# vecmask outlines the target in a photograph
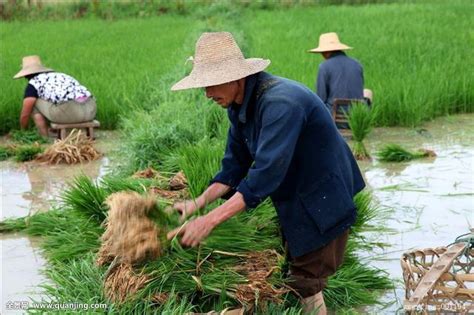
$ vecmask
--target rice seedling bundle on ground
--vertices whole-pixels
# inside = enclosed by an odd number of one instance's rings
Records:
[[[81,130],[74,129],[65,139],[58,140],[46,149],[44,153],[38,156],[37,160],[41,162],[46,162],[49,164],[58,164],[60,163],[73,164],[86,162],[98,159],[102,155],[93,147],[93,140],[84,135]]]
[[[105,223],[106,229],[101,238],[102,243],[96,262],[98,266],[109,266],[105,275],[104,287],[107,298],[113,302],[122,303],[126,300],[127,296],[135,294],[145,284],[148,279],[146,275],[135,273],[133,266],[140,263],[158,258],[162,253],[166,235],[163,230],[149,218],[151,212],[155,210],[155,199],[150,196],[146,197],[134,192],[124,192],[113,193],[108,197],[106,202],[110,209]]]
[[[4,146],[0,146],[0,161],[2,161],[6,160],[12,156],[13,156],[12,148],[10,147]]]
[[[397,144],[386,144],[381,150],[377,152],[377,156],[380,161],[389,162],[400,162],[427,157],[436,157],[436,153],[434,151],[426,149],[420,149],[417,151],[410,151]]]
[[[363,141],[371,131],[373,126],[373,117],[371,109],[366,105],[362,103],[353,103],[349,110],[348,115],[348,120],[349,126],[352,132],[353,144],[353,153],[356,159],[361,160],[370,159],[370,155],[365,146]]]
[[[24,162],[33,160],[37,158],[44,150],[44,148],[40,146],[40,145],[36,143],[36,144],[25,145],[15,146],[12,147],[13,152],[15,161],[20,162]]]
[[[13,144],[5,146],[0,146],[0,161],[6,160],[13,157],[15,161],[20,162],[24,162],[33,160],[45,150],[38,142],[31,144],[20,144],[22,145]]]
[[[45,138],[40,135],[37,131],[33,130],[13,130],[11,131],[10,131],[9,135],[12,141],[23,144],[32,144],[36,143],[43,144],[49,142]]]

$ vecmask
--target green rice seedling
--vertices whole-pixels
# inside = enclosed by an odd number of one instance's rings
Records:
[[[5,219],[5,220],[0,222],[0,233],[8,233],[20,231],[24,230],[26,227],[26,222],[25,218],[10,218],[9,219]]]
[[[224,149],[223,141],[205,139],[195,145],[183,147],[179,152],[181,157],[179,161],[179,166],[184,172],[188,181],[189,188],[191,195],[197,197],[208,186],[210,181],[217,172],[218,172],[223,155]]]
[[[213,138],[225,139],[226,134],[229,127],[229,123],[227,117],[226,112],[219,107],[214,105],[214,106],[210,105],[206,113],[206,117],[205,119],[207,136],[212,139]]]
[[[13,151],[15,156],[14,159],[18,162],[23,162],[32,160],[36,158],[36,156],[44,151],[44,148],[38,145],[21,145],[23,146],[19,146],[15,147]]]
[[[12,156],[14,155],[11,148],[3,146],[0,146],[0,161],[2,161],[6,160]]]
[[[356,306],[373,304],[377,303],[377,299],[380,292],[379,290],[384,290],[393,288],[393,283],[388,278],[387,273],[379,269],[367,266],[359,261],[349,263],[345,262],[341,268],[337,271],[335,275],[329,278],[327,287],[324,292],[325,300],[327,304],[330,308],[337,309],[351,308]]]
[[[42,286],[49,297],[52,297],[55,302],[62,303],[69,303],[72,301],[79,301],[83,303],[105,303],[105,298],[102,292],[102,284],[103,270],[95,265],[95,258],[93,253],[87,253],[81,257],[64,262],[58,261],[48,267],[45,271],[46,276],[53,281],[54,284],[46,284]]]
[[[37,131],[33,130],[13,130],[10,132],[11,140],[13,141],[22,144],[31,144],[36,143],[43,144],[49,142],[45,138],[40,135]]]
[[[408,161],[425,157],[432,157],[437,155],[433,151],[424,149],[414,152],[408,150],[397,144],[387,144],[379,151],[376,154],[379,160],[385,162],[401,162]]]
[[[102,188],[90,178],[84,175],[82,175],[75,178],[70,186],[63,194],[61,198],[63,203],[67,208],[74,209],[88,217],[92,217],[100,223],[105,219],[107,209],[104,204],[107,194],[103,188]]]
[[[368,106],[362,103],[353,103],[348,113],[348,120],[349,126],[352,132],[353,142],[353,152],[355,157],[359,160],[370,159],[370,155],[365,146],[363,142],[367,135],[371,132],[373,123],[373,118],[371,110]]]

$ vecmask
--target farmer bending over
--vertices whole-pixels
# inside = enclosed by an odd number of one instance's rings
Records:
[[[214,33],[204,33],[197,42],[192,73],[173,86],[171,90],[179,90],[204,87],[207,96],[226,109],[231,123],[221,170],[214,178],[206,191],[195,200],[190,200],[174,204],[174,208],[186,216],[223,196],[232,196],[225,203],[206,214],[169,233],[168,239],[181,234],[181,244],[188,246],[195,246],[208,236],[215,227],[240,212],[256,207],[269,196],[275,206],[289,252],[291,286],[302,296],[306,312],[321,307],[321,314],[326,314],[322,292],[328,277],[334,273],[342,261],[350,227],[356,219],[356,210],[353,200],[354,195],[364,188],[364,181],[350,150],[336,128],[329,113],[320,99],[311,91],[300,83],[271,75],[262,71],[270,64],[269,60],[255,58],[245,59],[230,32]]]
[[[364,100],[369,106],[372,101],[372,91],[368,89],[364,89],[364,77],[362,65],[356,60],[347,56],[343,51],[352,48],[340,42],[337,33],[325,33],[320,36],[318,47],[310,50],[311,53],[321,53],[325,61],[320,64],[317,77],[316,88],[317,94],[330,110],[332,110],[332,105],[335,98],[355,99]]]
[[[62,124],[86,122],[93,120],[96,114],[96,103],[90,92],[75,79],[67,74],[56,72],[49,68],[42,66],[39,56],[28,56],[23,58],[22,69],[12,78],[17,79],[23,77],[28,81],[24,96],[23,105],[20,117],[20,125],[22,129],[26,129],[31,115],[41,135],[48,137],[48,121]]]

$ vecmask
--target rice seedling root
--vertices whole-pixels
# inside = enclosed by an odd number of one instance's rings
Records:
[[[101,157],[101,155],[93,146],[93,140],[84,135],[81,130],[74,129],[64,140],[56,140],[54,144],[47,148],[45,152],[37,157],[36,161],[44,162],[51,164],[60,164],[58,163],[75,164],[95,160]]]

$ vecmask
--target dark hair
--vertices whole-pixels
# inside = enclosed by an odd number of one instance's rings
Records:
[[[35,76],[39,74],[40,73],[34,73],[36,74],[32,74],[24,76],[27,81],[28,79],[28,81],[35,77]]]

